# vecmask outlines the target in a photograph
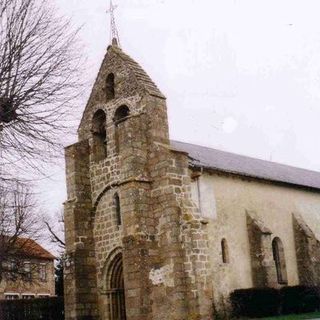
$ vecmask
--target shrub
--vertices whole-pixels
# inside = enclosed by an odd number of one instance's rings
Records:
[[[241,316],[248,317],[264,317],[271,316],[279,314],[280,306],[280,295],[278,290],[271,288],[252,288],[248,289],[244,289],[236,290],[230,294],[230,299],[233,311],[233,315],[237,317]]]
[[[283,287],[280,291],[282,303],[282,314],[300,313],[313,312],[319,310],[320,304],[320,293],[318,287],[298,286],[294,286],[290,287]]]

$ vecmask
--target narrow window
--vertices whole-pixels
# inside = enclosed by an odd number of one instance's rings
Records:
[[[14,260],[10,260],[12,261],[7,262],[7,275],[8,279],[12,281],[16,281],[17,280],[18,272],[18,265],[16,261]]]
[[[273,257],[275,264],[277,275],[277,279],[279,284],[287,284],[287,278],[286,267],[284,251],[282,241],[277,237],[273,239],[272,243]]]
[[[8,263],[8,267],[9,271],[13,272],[17,272],[18,266],[16,261],[15,260],[12,260]]]
[[[229,263],[229,254],[228,247],[226,239],[223,238],[221,242],[222,258],[223,263]]]
[[[106,95],[106,101],[108,101],[114,98],[115,94],[114,81],[114,75],[115,74],[111,73],[107,76],[106,81],[106,85],[105,89]]]
[[[45,264],[41,264],[40,266],[39,264],[39,276],[40,280],[44,282],[45,280],[46,282],[46,266]]]
[[[98,110],[97,110],[93,117],[92,124],[92,129],[91,129],[93,136],[93,144],[92,149],[93,147],[92,153],[94,162],[95,161],[99,161],[105,158],[107,154],[106,133],[106,116],[104,111],[100,109]]]
[[[117,225],[121,225],[122,223],[121,216],[120,199],[118,193],[115,193],[114,198],[114,202],[116,213],[116,217]]]
[[[30,281],[31,279],[31,266],[30,262],[25,262],[24,265],[24,271],[25,279]]]

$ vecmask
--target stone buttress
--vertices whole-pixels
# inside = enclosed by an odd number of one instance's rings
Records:
[[[250,251],[250,256],[252,272],[252,281],[254,287],[273,287],[277,286],[277,281],[276,270],[273,258],[271,237],[272,233],[270,229],[265,226],[259,219],[255,218],[255,214],[252,212],[247,212],[246,215],[248,235]]]
[[[66,319],[113,319],[112,313],[125,311],[126,319],[134,320],[153,319],[211,319],[212,290],[210,286],[207,227],[206,222],[200,218],[191,198],[190,176],[188,170],[188,154],[170,148],[165,97],[139,65],[114,44],[109,47],[99,72],[82,118],[78,133],[80,141],[66,149],[66,165],[68,198],[65,204],[65,216],[67,259],[65,269]],[[125,307],[113,304],[112,293],[116,285],[121,286],[121,280],[124,285]],[[117,272],[118,285],[113,279],[113,272]]]
[[[293,221],[295,241],[297,259],[298,269],[298,273],[300,284],[305,285],[320,285],[320,241],[316,237],[314,233],[305,222],[301,216],[293,214]]]

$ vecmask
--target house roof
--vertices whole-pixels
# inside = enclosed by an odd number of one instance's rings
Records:
[[[42,246],[32,239],[28,238],[17,238],[15,242],[16,252],[17,255],[21,256],[37,258],[42,259],[48,259],[52,260],[56,258],[48,251],[42,247]]]
[[[188,153],[190,158],[190,165],[202,167],[206,169],[216,170],[234,174],[282,183],[316,189],[320,189],[320,172],[312,171],[277,163],[249,157],[232,153],[206,147],[177,141],[171,141],[171,146],[178,150],[183,151]]]

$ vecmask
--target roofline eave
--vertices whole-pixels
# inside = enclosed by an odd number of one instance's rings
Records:
[[[320,188],[315,187],[307,185],[291,183],[289,182],[278,180],[265,178],[260,176],[250,175],[245,173],[237,172],[230,170],[225,170],[220,168],[209,166],[192,163],[189,163],[189,167],[192,171],[195,168],[201,169],[202,172],[216,173],[219,172],[227,175],[231,175],[239,177],[248,178],[262,182],[266,182],[270,184],[285,186],[298,189],[302,189],[315,192],[320,193]]]

